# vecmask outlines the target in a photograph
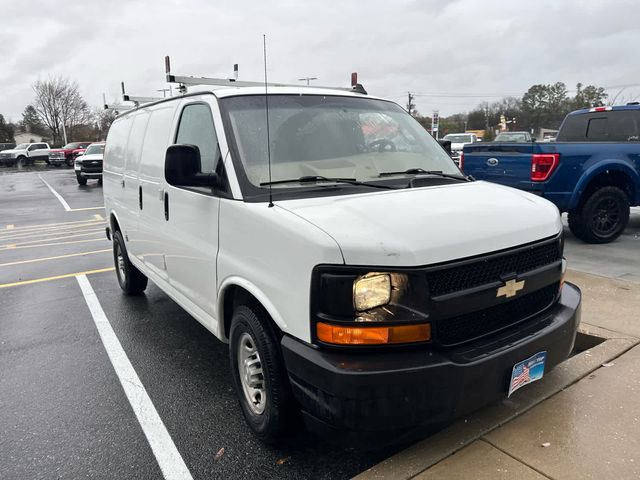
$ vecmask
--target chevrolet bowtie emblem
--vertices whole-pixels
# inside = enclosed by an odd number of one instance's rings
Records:
[[[524,280],[518,282],[514,279],[510,279],[512,280],[507,281],[504,286],[498,288],[496,297],[506,296],[504,297],[508,298],[515,296],[518,292],[524,288],[525,282]]]

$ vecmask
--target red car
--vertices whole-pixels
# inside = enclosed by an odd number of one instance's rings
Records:
[[[92,142],[72,142],[59,149],[53,149],[49,151],[48,163],[56,166],[60,166],[64,163],[69,166],[74,166],[74,159],[79,155],[83,153]]]

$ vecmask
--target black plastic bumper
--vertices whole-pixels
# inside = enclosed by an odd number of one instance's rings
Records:
[[[287,336],[282,338],[282,349],[294,395],[301,405],[306,417],[324,428],[369,432],[397,431],[443,424],[507,395],[512,366],[540,351],[547,351],[545,373],[566,359],[572,351],[580,318],[581,292],[576,286],[566,283],[558,303],[543,314],[518,327],[455,349],[443,350],[417,349],[376,353],[332,351],[317,349]]]

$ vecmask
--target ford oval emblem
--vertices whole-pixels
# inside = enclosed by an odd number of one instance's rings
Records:
[[[489,158],[486,162],[487,165],[490,166],[496,166],[499,164],[499,160],[496,158]]]

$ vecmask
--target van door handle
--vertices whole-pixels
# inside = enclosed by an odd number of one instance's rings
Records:
[[[139,209],[142,210],[143,208],[143,202],[142,191],[142,187],[140,184],[139,189]]]
[[[164,194],[164,212],[165,220],[168,221],[169,219],[169,199],[168,194],[166,191]]]

